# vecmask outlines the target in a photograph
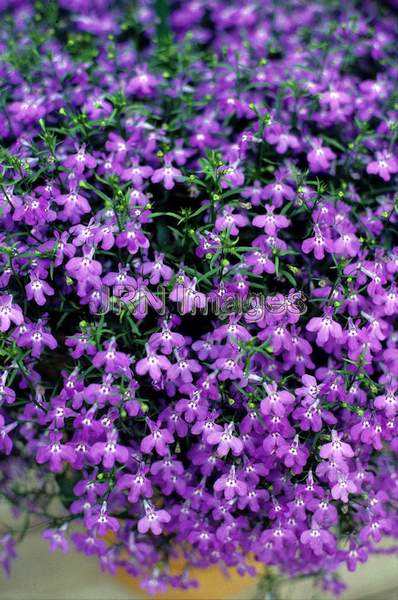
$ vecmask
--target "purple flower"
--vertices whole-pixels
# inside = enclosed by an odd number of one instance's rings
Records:
[[[201,367],[197,361],[192,359],[182,358],[182,357],[174,364],[168,369],[167,374],[168,379],[173,381],[178,379],[184,383],[191,383],[193,378],[191,373],[197,373],[201,371]]]
[[[308,460],[309,453],[305,445],[299,443],[298,436],[295,436],[294,440],[290,443],[280,437],[277,443],[277,449],[276,453],[278,457],[282,459],[285,466],[291,469],[294,474],[300,474]]]
[[[172,277],[173,272],[172,269],[164,264],[164,254],[155,252],[155,262],[145,262],[142,266],[142,272],[144,276],[150,275],[149,280],[150,284],[155,285],[159,283],[161,278],[164,281],[169,281]]]
[[[357,492],[357,487],[352,480],[348,479],[346,475],[343,474],[339,476],[338,480],[332,488],[331,490],[331,494],[334,500],[340,500],[345,503],[349,502],[348,501],[348,494]]]
[[[13,297],[7,294],[0,295],[0,331],[4,332],[8,330],[12,322],[17,325],[21,325],[24,320],[21,308],[17,305],[12,303]]]
[[[165,157],[164,167],[155,170],[150,180],[154,183],[158,183],[162,181],[166,190],[171,190],[175,185],[175,180],[178,180],[181,176],[181,171],[178,169],[172,166],[171,157]]]
[[[85,523],[88,529],[94,529],[98,535],[102,536],[110,531],[117,532],[120,526],[118,520],[114,517],[110,516],[108,512],[107,503],[104,501],[101,507],[97,506],[87,512],[85,516]]]
[[[47,282],[40,279],[38,273],[32,272],[31,277],[30,283],[25,286],[26,294],[28,300],[34,299],[39,306],[43,306],[46,302],[46,295],[50,296],[54,295],[54,290]]]
[[[141,97],[152,96],[156,88],[160,81],[159,78],[149,72],[146,67],[141,67],[136,69],[136,75],[130,79],[127,85],[126,90],[126,94],[137,95]]]
[[[230,500],[236,496],[245,496],[247,493],[247,485],[243,480],[239,478],[234,466],[232,466],[227,474],[223,475],[215,481],[214,486],[214,490],[217,492],[223,492],[224,497],[228,500]]]
[[[13,442],[8,434],[19,424],[17,422],[13,422],[6,425],[4,417],[0,413],[0,450],[6,455],[8,455],[12,452]]]
[[[85,145],[82,145],[78,150],[76,154],[69,157],[63,161],[63,165],[68,168],[73,169],[75,173],[81,175],[86,168],[92,169],[95,168],[97,162],[94,157],[87,153],[85,149]]]
[[[274,206],[266,206],[267,215],[256,216],[253,221],[253,226],[264,228],[264,230],[267,234],[272,236],[276,234],[279,229],[285,228],[289,226],[289,219],[282,215],[274,215]]]
[[[191,281],[185,277],[181,277],[181,280],[178,279],[176,284],[169,295],[169,299],[180,304],[180,309],[182,314],[193,313],[194,315],[197,308],[201,309],[206,306],[206,297],[203,293],[196,291],[196,280]]]
[[[302,250],[305,254],[309,254],[310,252],[314,252],[314,255],[317,260],[323,260],[325,255],[325,251],[331,253],[334,249],[334,244],[332,240],[326,236],[326,232],[323,234],[321,229],[318,225],[314,225],[314,237],[308,238],[302,243]]]
[[[69,549],[69,545],[65,535],[66,530],[66,526],[63,526],[57,529],[47,529],[42,533],[42,538],[49,542],[50,551],[53,552],[58,549],[62,550],[63,553],[67,553]]]
[[[239,228],[243,227],[247,225],[248,221],[247,217],[239,213],[235,213],[233,207],[226,206],[223,210],[221,214],[217,218],[215,224],[215,229],[218,233],[224,230],[227,230],[231,236],[235,236],[239,234]]]
[[[140,497],[149,498],[153,495],[152,485],[150,480],[145,476],[148,472],[148,467],[142,466],[135,475],[127,474],[122,475],[118,480],[116,488],[122,490],[128,488],[129,492],[128,497],[129,502],[136,503]]]
[[[96,353],[92,360],[93,365],[97,368],[101,368],[103,366],[106,373],[116,373],[119,371],[124,372],[128,371],[130,363],[130,358],[126,354],[116,350],[116,343],[114,339],[108,341],[105,345],[106,350],[102,351]]]
[[[136,372],[140,375],[145,375],[147,372],[153,381],[158,381],[162,375],[162,371],[168,371],[171,367],[169,360],[165,356],[159,355],[154,352],[147,346],[147,357],[142,359],[137,362],[136,367]]]
[[[140,249],[147,249],[149,246],[149,241],[142,231],[140,225],[134,222],[128,222],[123,231],[116,236],[116,244],[118,248],[127,248],[128,252],[132,255],[136,254]]]
[[[274,414],[281,417],[291,410],[290,405],[294,404],[295,398],[291,393],[284,390],[278,392],[276,384],[268,384],[264,386],[267,394],[265,398],[262,400],[260,405],[261,409],[261,413],[265,416],[270,414]]]
[[[174,348],[179,348],[183,346],[185,341],[183,336],[175,332],[171,331],[167,322],[164,322],[161,332],[152,334],[149,339],[149,348],[154,351],[160,348],[161,354],[170,354]]]
[[[335,545],[335,539],[331,533],[325,529],[322,529],[314,520],[312,523],[311,529],[306,530],[301,534],[300,539],[301,542],[312,550],[316,556],[320,556],[326,552],[330,554],[333,552]]]
[[[117,443],[118,435],[117,431],[113,430],[107,434],[107,438],[106,442],[96,442],[91,448],[89,454],[95,465],[96,464],[102,463],[105,469],[112,469],[117,461],[118,462],[125,465],[129,457],[129,450],[124,446]]]
[[[39,447],[36,454],[36,459],[39,464],[49,462],[51,471],[58,473],[62,471],[64,461],[71,463],[74,461],[75,455],[73,448],[69,445],[61,443],[62,433],[56,432],[50,432],[49,437],[49,444]]]
[[[174,443],[174,438],[172,434],[166,429],[162,428],[159,422],[156,423],[147,418],[147,423],[151,433],[143,438],[141,442],[140,448],[143,453],[148,454],[155,448],[156,451],[159,455],[164,456],[169,452],[168,445]]]
[[[221,427],[217,426],[208,434],[206,440],[209,445],[218,445],[217,450],[217,454],[221,457],[226,456],[231,451],[234,456],[239,456],[243,450],[243,445],[240,439],[233,435],[234,427],[233,423],[225,425],[223,430]]]
[[[376,152],[376,160],[370,162],[367,166],[367,173],[372,174],[379,175],[384,181],[388,182],[391,178],[391,174],[395,174],[398,173],[398,162],[397,158],[392,155],[389,151],[385,150],[380,152]]]
[[[317,333],[316,342],[319,346],[323,346],[329,339],[333,339],[337,341],[342,340],[343,336],[343,332],[340,324],[332,320],[333,310],[331,309],[326,309],[323,317],[315,317],[310,320],[306,327],[307,331],[315,332]]]
[[[30,323],[25,326],[21,326],[17,340],[17,344],[22,347],[26,347],[32,349],[31,355],[35,358],[39,357],[46,346],[52,350],[57,347],[57,341],[49,332],[48,328],[39,320],[37,323],[33,324]]]
[[[163,530],[163,524],[171,522],[171,517],[169,513],[163,509],[155,511],[151,504],[144,500],[145,516],[141,518],[138,522],[138,531],[142,534],[146,533],[150,531],[155,535],[160,535]]]
[[[312,142],[312,150],[308,152],[307,157],[311,171],[315,173],[329,171],[330,167],[330,162],[336,158],[336,155],[329,147],[325,146],[324,147],[321,139],[314,139]]]
[[[350,445],[346,443],[341,441],[339,434],[334,430],[332,432],[332,441],[329,443],[323,445],[320,449],[320,456],[325,459],[332,459],[338,463],[345,462],[346,459],[354,456],[354,453]]]
[[[286,153],[289,148],[296,151],[299,147],[299,143],[297,137],[289,133],[288,130],[278,123],[274,123],[265,129],[264,136],[268,143],[276,146],[276,151],[280,154]]]
[[[396,395],[396,387],[389,387],[386,394],[377,396],[374,401],[374,404],[377,409],[384,411],[387,417],[394,417],[398,412],[398,399]]]
[[[79,296],[84,296],[86,293],[88,284],[90,284],[97,288],[100,287],[101,283],[100,276],[102,272],[102,268],[101,263],[93,259],[94,254],[94,250],[83,249],[83,257],[75,257],[70,259],[65,266],[66,271],[70,277],[77,280],[77,288]]]

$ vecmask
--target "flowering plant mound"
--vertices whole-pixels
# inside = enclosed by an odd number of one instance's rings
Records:
[[[254,574],[249,555],[289,576],[313,575],[324,589],[338,593],[343,587],[335,571],[344,563],[352,571],[374,551],[382,536],[398,537],[398,334],[397,143],[398,121],[398,22],[395,2],[248,1],[200,0],[169,1],[50,0],[46,2],[2,0],[0,124],[0,350],[2,362],[0,396],[0,496],[10,502],[16,514],[27,513],[25,530],[1,530],[0,561],[8,573],[18,542],[35,516],[49,524],[43,535],[52,550],[67,551],[71,542],[81,553],[97,556],[103,571],[123,567],[152,594],[172,586],[194,586],[189,568],[218,564]],[[183,572],[172,576],[168,561],[178,553],[187,563]]]

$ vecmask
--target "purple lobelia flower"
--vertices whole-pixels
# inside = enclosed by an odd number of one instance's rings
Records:
[[[154,448],[159,455],[164,456],[169,452],[168,446],[174,442],[174,436],[166,429],[161,427],[160,421],[156,423],[147,418],[147,423],[151,433],[143,438],[141,445],[141,451],[148,455]]]
[[[124,464],[128,461],[129,451],[126,447],[118,443],[117,444],[118,435],[117,431],[113,430],[107,434],[107,438],[106,442],[96,442],[91,448],[89,454],[95,465],[96,464],[102,463],[105,469],[109,469],[113,468],[116,462]]]
[[[148,347],[147,348],[147,357],[142,359],[136,363],[136,372],[140,375],[144,375],[147,373],[149,374],[152,380],[156,381],[160,379],[162,375],[162,371],[166,371],[170,369],[171,365],[169,361],[165,356],[157,354]]]
[[[10,423],[6,425],[4,417],[1,413],[0,415],[0,449],[4,454],[8,455],[12,452],[13,443],[12,439],[9,435],[10,432],[17,427],[18,423],[16,422]]]
[[[89,510],[85,516],[85,524],[90,530],[94,530],[100,536],[104,535],[110,531],[117,532],[120,526],[118,520],[110,515],[108,511],[107,503],[103,502],[101,506],[97,506]]]
[[[241,440],[237,437],[233,435],[234,429],[233,423],[225,425],[223,430],[220,426],[216,426],[207,436],[206,440],[209,445],[218,445],[217,450],[217,454],[222,457],[227,455],[230,451],[235,456],[239,456],[243,450],[243,445]]]
[[[171,157],[169,154],[164,157],[164,167],[155,170],[152,175],[151,180],[154,184],[162,181],[164,186],[166,190],[171,190],[175,185],[175,180],[178,180],[181,176],[181,171],[178,169],[172,166]]]
[[[179,348],[184,346],[185,341],[182,335],[172,331],[171,330],[168,323],[163,321],[162,331],[152,334],[149,339],[149,346],[151,350],[157,350],[159,347],[162,354],[170,354],[173,350],[173,348]]]
[[[310,320],[306,327],[308,331],[315,332],[317,333],[316,340],[317,344],[320,346],[326,343],[329,339],[333,339],[337,341],[342,340],[343,336],[341,325],[332,319],[333,313],[333,309],[327,308],[324,313],[323,317],[315,317]]]
[[[62,550],[63,553],[67,553],[69,549],[69,544],[67,539],[65,536],[66,528],[66,524],[58,529],[47,529],[42,533],[42,538],[48,541],[51,553],[58,549]]]
[[[26,294],[28,300],[34,300],[39,306],[43,306],[46,302],[46,296],[50,296],[54,295],[54,289],[45,281],[40,279],[38,273],[32,272],[30,276],[30,283],[25,286]]]
[[[49,462],[50,468],[52,471],[58,473],[62,471],[64,461],[72,463],[75,457],[75,453],[73,449],[70,445],[64,444],[61,442],[62,438],[62,433],[58,432],[50,432],[48,443],[39,447],[36,454],[36,459],[39,464]]]
[[[233,465],[228,472],[215,481],[214,486],[214,490],[217,492],[222,492],[224,496],[227,500],[230,500],[236,496],[245,496],[247,493],[247,485],[244,480],[239,478],[239,473],[236,473],[236,469]]]
[[[388,182],[391,178],[391,174],[398,173],[398,162],[397,158],[392,155],[389,151],[385,150],[380,152],[376,152],[376,160],[369,163],[367,167],[367,173],[372,174],[379,175],[384,181]]]
[[[84,248],[83,251],[83,257],[75,257],[70,259],[65,266],[66,271],[70,277],[77,280],[78,292],[79,296],[84,296],[87,291],[87,287],[89,284],[97,288],[101,287],[101,281],[100,276],[102,272],[102,268],[101,263],[93,259],[94,253],[94,249],[89,250]]]
[[[171,522],[171,517],[169,513],[163,509],[159,510],[155,510],[152,506],[148,501],[144,501],[145,516],[141,518],[138,522],[138,530],[141,534],[150,531],[155,535],[161,535],[163,528],[163,524]]]
[[[132,475],[126,473],[119,478],[117,484],[117,489],[123,490],[127,488],[129,490],[128,497],[129,502],[136,503],[140,497],[149,498],[153,496],[153,491],[151,481],[146,476],[149,470],[149,468],[142,464],[139,468],[136,474]]]
[[[350,445],[342,441],[339,435],[336,430],[332,430],[332,441],[329,443],[323,445],[320,449],[320,456],[325,459],[331,459],[335,460],[338,464],[346,461],[346,459],[354,456],[354,453]]]
[[[300,541],[311,549],[315,555],[320,556],[325,552],[330,554],[333,552],[335,545],[335,539],[329,531],[320,527],[314,520],[312,523],[311,529],[305,530],[300,537]]]
[[[314,139],[312,142],[312,150],[308,152],[307,157],[311,171],[315,173],[326,171],[329,171],[330,167],[330,162],[336,158],[336,154],[328,147],[323,145],[322,140],[318,139]]]
[[[86,168],[91,169],[95,168],[97,162],[94,157],[87,153],[85,145],[83,145],[78,149],[77,153],[67,158],[63,161],[63,165],[68,168],[73,169],[75,173],[81,175]]]
[[[24,320],[22,311],[20,307],[12,302],[13,300],[11,295],[6,294],[0,296],[0,331],[4,332],[8,330],[12,322],[17,325],[21,325]]]
[[[293,395],[289,392],[284,390],[278,391],[276,384],[268,384],[264,386],[267,395],[261,402],[260,409],[261,407],[261,413],[265,416],[270,414],[274,414],[281,417],[291,410],[291,406],[295,400]]]
[[[396,186],[398,173],[397,112],[392,105],[398,78],[396,1],[352,3],[348,9],[338,3],[287,0],[278,6],[268,2],[169,2],[167,19],[159,18],[159,3],[141,2],[132,22],[125,4],[111,0],[58,0],[62,19],[26,0],[1,1],[1,101],[0,270],[0,440],[2,495],[12,503],[13,513],[27,512],[50,523],[45,534],[51,549],[65,550],[72,539],[78,551],[97,558],[101,569],[114,573],[121,567],[152,593],[195,585],[189,570],[216,565],[254,575],[248,555],[288,577],[316,575],[321,589],[337,594],[343,589],[337,574],[346,563],[351,570],[379,549],[381,537],[397,538],[398,369],[397,292],[398,255]],[[7,571],[16,553],[7,526],[0,542],[0,562]],[[176,548],[183,548],[186,568],[177,574],[169,568]],[[56,494],[50,511],[48,488]],[[398,553],[393,541],[386,552]]]

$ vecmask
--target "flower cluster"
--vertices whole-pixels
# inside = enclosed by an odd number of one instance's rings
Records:
[[[344,563],[352,571],[372,553],[383,535],[398,537],[398,236],[397,176],[398,172],[397,3],[248,0],[121,1],[97,0],[1,1],[0,188],[0,495],[31,519],[44,515],[50,524],[43,535],[52,550],[67,551],[71,543],[82,553],[97,556],[103,571],[123,567],[150,592],[194,585],[189,568],[219,564],[253,574],[250,557],[290,575],[314,575],[324,589],[337,593],[343,588],[335,571]],[[305,311],[292,310],[287,301],[257,318],[229,309],[237,298],[245,303],[255,292],[286,299],[298,294],[307,299]],[[0,560],[7,573],[15,554],[16,530],[0,531]],[[117,313],[101,311],[103,291],[121,302]],[[157,285],[168,289],[165,313],[158,315]],[[170,560],[179,554],[187,565],[178,576],[170,572]],[[203,314],[206,298],[217,300],[226,311]],[[130,292],[144,288],[152,292],[149,308],[140,294]]]

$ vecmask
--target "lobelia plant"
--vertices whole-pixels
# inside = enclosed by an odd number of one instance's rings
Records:
[[[270,567],[259,583],[259,598],[275,592],[278,577],[312,576],[322,589],[338,594],[345,588],[337,571],[343,564],[352,571],[373,552],[395,552],[398,533],[398,297],[397,176],[398,170],[397,19],[396,2],[247,1],[201,0],[169,1],[51,0],[47,2],[1,1],[0,174],[0,497],[9,502],[15,515],[26,514],[24,527],[0,526],[0,562],[8,574],[18,543],[38,517],[48,525],[43,535],[52,551],[74,545],[79,552],[98,557],[101,569],[114,573],[118,566],[139,577],[148,593],[195,585],[189,569],[217,564],[255,575],[250,557]],[[179,553],[186,565],[179,575],[171,574],[169,561]],[[383,551],[377,544],[386,535],[393,541]]]

